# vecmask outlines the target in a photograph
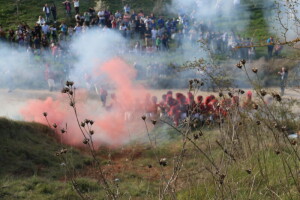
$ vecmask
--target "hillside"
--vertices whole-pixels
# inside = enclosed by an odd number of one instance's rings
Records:
[[[264,17],[264,11],[271,9],[266,6],[266,2],[262,3],[261,1],[253,0],[243,0],[241,9],[250,12],[250,16],[240,13],[235,20],[224,18],[222,17],[215,22],[220,28],[224,27],[228,28],[228,23],[230,20],[230,27],[237,30],[242,26],[247,25],[247,29],[239,33],[244,37],[253,37],[263,41],[268,35],[268,27]],[[44,16],[42,9],[45,3],[52,4],[46,0],[24,0],[8,1],[0,0],[0,24],[6,29],[11,27],[15,28],[20,22],[24,22],[33,25],[37,20],[40,15]],[[170,4],[171,0],[128,0],[124,1],[116,0],[101,0],[103,1],[88,0],[84,1],[80,1],[80,13],[82,14],[89,9],[87,8],[93,7],[97,10],[104,7],[114,13],[117,10],[123,10],[123,5],[128,4],[137,12],[141,10],[148,14],[153,13],[167,16],[171,15],[167,12],[166,5]],[[66,18],[64,7],[61,0],[53,0],[57,7],[58,22],[65,21],[74,24],[74,18]],[[73,17],[74,15],[74,9],[73,11]]]
[[[75,200],[80,199],[68,181],[63,177],[54,178],[61,169],[57,165],[57,159],[52,153],[59,146],[53,138],[44,135],[53,133],[46,127],[38,124],[15,122],[1,119],[1,129],[7,133],[1,135],[6,142],[2,144],[0,152],[1,160],[1,173],[5,172],[7,176],[0,178],[0,198],[5,200],[16,199],[48,199]],[[166,128],[159,125],[155,131],[150,133],[160,138],[167,135],[172,136],[171,140],[162,142],[154,149],[147,143],[141,144],[135,143],[115,149],[101,149],[97,151],[98,158],[102,160],[103,169],[108,175],[108,179],[113,186],[120,191],[120,199],[158,199],[158,188],[161,187],[162,173],[169,178],[172,174],[177,161],[173,159],[180,155],[182,147],[182,139],[174,130],[168,132]],[[235,151],[236,160],[227,159],[230,166],[226,172],[226,178],[223,187],[232,189],[227,199],[274,199],[274,192],[281,199],[296,199],[297,193],[295,186],[291,181],[290,186],[282,183],[282,177],[277,175],[285,173],[280,157],[277,153],[271,150],[274,146],[270,142],[267,146],[256,152],[252,152],[246,159],[239,158],[239,153]],[[193,199],[223,199],[217,195],[219,191],[213,182],[217,181],[211,176],[209,167],[210,163],[203,154],[199,152],[199,147],[204,151],[209,151],[214,157],[214,162],[221,163],[224,155],[222,150],[215,141],[220,137],[216,129],[207,127],[203,130],[204,134],[186,144],[180,174],[176,183],[177,187],[176,195],[178,199],[184,200]],[[93,178],[93,169],[88,166],[78,171],[80,175],[76,180],[82,194],[86,195],[91,199],[106,199],[103,186]],[[43,177],[41,171],[33,177],[34,165],[43,165],[48,167]],[[166,158],[166,165],[161,165],[156,158]],[[83,159],[78,155],[74,154],[74,161]],[[12,176],[12,172],[18,173],[18,177]],[[256,160],[264,160],[259,165]],[[4,152],[10,152],[6,157]],[[267,181],[268,187],[263,187]],[[22,178],[22,174],[29,176]],[[208,145],[205,141],[211,141]],[[249,188],[252,188],[250,193]]]
[[[62,146],[54,136],[54,132],[47,127],[43,125],[35,123],[19,122],[14,121],[3,118],[0,118],[0,134],[1,138],[0,143],[0,177],[12,177],[16,176],[21,177],[40,176],[50,178],[61,178],[64,174],[63,170],[60,166],[61,162],[59,158],[54,154],[62,148]],[[84,156],[80,155],[78,151],[73,151],[72,154],[76,159],[74,164],[78,169],[83,167]]]

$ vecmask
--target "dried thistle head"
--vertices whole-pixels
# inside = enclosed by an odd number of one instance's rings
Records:
[[[268,93],[263,89],[261,89],[260,92],[261,96],[264,96]]]
[[[253,109],[257,110],[258,109],[258,105],[255,103],[252,104]]]
[[[252,68],[253,73],[257,73],[258,71],[258,69],[256,68]]]
[[[193,135],[194,139],[195,140],[199,139],[199,135],[197,134],[195,134]]]
[[[156,120],[152,120],[152,124],[155,125],[156,125],[157,121]]]
[[[88,144],[89,143],[89,139],[85,138],[83,141],[83,144]]]
[[[73,91],[70,90],[69,93],[72,97],[73,94]]]
[[[141,119],[145,121],[146,120],[146,116],[144,114],[141,118],[143,118]]]
[[[167,159],[165,158],[161,158],[159,161],[159,163],[160,165],[165,167],[166,165],[167,167]]]
[[[246,92],[244,90],[240,89],[237,91],[241,94],[244,94]]]
[[[247,169],[246,171],[249,175],[253,172],[252,171],[251,169]]]
[[[93,122],[95,121],[91,120],[89,121],[90,125],[93,125],[95,123]]]
[[[189,80],[189,85],[191,86],[194,82],[194,80]]]
[[[74,82],[72,81],[66,81],[66,86],[68,86],[69,87],[74,85]]]
[[[64,149],[61,149],[60,154],[66,154],[67,153],[67,149],[66,148],[62,148]]]
[[[240,69],[242,68],[242,63],[240,62],[236,64],[236,67]]]
[[[257,126],[258,125],[261,125],[261,122],[260,121],[256,121]]]
[[[74,107],[75,106],[75,102],[71,101],[70,104],[71,107]]]
[[[230,92],[228,92],[228,96],[232,98],[233,96],[234,95]]]
[[[200,82],[200,80],[198,79],[194,79],[194,82],[197,84],[201,83]]]
[[[57,127],[57,124],[55,123],[54,122],[53,126],[56,130]]]
[[[272,96],[276,101],[281,102],[282,100],[281,96],[277,93],[273,92],[272,91]]]
[[[243,59],[239,62],[243,65],[247,64],[246,63],[246,60],[244,59]]]
[[[62,134],[66,132],[65,129],[61,129],[61,132]]]
[[[46,117],[47,117],[48,113],[47,115],[47,112],[43,112],[43,116]]]
[[[224,180],[226,176],[225,174],[220,174],[219,176],[219,180],[220,184],[223,184],[224,182]]]
[[[223,97],[224,96],[222,92],[219,92],[219,97]]]
[[[81,127],[85,127],[85,122],[81,122]]]
[[[61,93],[67,93],[71,90],[67,87],[64,87],[61,91]]]
[[[95,133],[93,132],[95,131],[91,130],[89,131],[90,135],[93,135]]]
[[[89,124],[90,120],[89,119],[85,119],[84,122],[84,123]]]

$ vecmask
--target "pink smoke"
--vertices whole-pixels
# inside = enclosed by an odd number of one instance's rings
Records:
[[[102,110],[101,113],[95,113],[96,108],[88,104],[87,98],[87,94],[77,95],[82,97],[76,105],[77,109],[80,114],[79,118],[82,121],[87,118],[95,121],[93,128],[95,132],[93,137],[96,144],[102,144],[119,145],[129,141],[134,134],[138,134],[141,130],[145,130],[141,117],[143,113],[143,109],[139,106],[136,105],[137,99],[142,100],[148,92],[144,87],[138,84],[134,84],[136,73],[135,69],[119,58],[115,58],[103,64],[94,68],[93,72],[94,76],[105,75],[110,82],[114,85],[115,89],[116,100],[109,111]],[[43,112],[48,112],[48,119],[51,124],[55,123],[64,128],[67,122],[68,128],[68,133],[63,136],[64,143],[75,145],[82,145],[83,137],[77,124],[74,113],[69,104],[67,96],[61,97],[61,95],[54,101],[50,96],[45,100],[32,100],[28,101],[26,106],[20,112],[26,121],[35,121],[43,124],[47,124]],[[125,115],[130,116],[130,121],[125,121]],[[99,108],[101,105],[99,101]]]

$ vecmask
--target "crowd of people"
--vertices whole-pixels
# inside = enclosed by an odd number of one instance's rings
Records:
[[[156,121],[160,118],[167,118],[171,119],[174,125],[178,126],[182,122],[188,117],[199,122],[202,125],[207,122],[213,122],[217,120],[223,119],[233,110],[238,108],[247,109],[253,109],[252,93],[251,91],[247,91],[245,100],[241,102],[239,96],[230,95],[229,97],[221,96],[218,98],[213,95],[205,96],[207,97],[199,96],[195,96],[190,92],[187,93],[187,95],[180,93],[173,94],[173,91],[169,91],[161,96],[161,101],[158,101],[158,98],[149,94],[146,95],[144,99],[136,99],[133,107],[128,110],[128,108],[121,110],[123,111],[125,120],[129,121],[133,119],[138,116],[145,116],[145,118],[149,120]],[[107,111],[112,111],[117,108],[118,111],[120,111],[120,104],[115,94],[111,94],[111,100],[110,105],[106,106]],[[106,101],[107,91],[105,91],[105,103]]]
[[[73,57],[68,53],[69,42],[74,36],[85,33],[89,29],[97,29],[99,30],[112,29],[124,36],[129,42],[128,46],[132,48],[131,52],[138,53],[142,52],[151,53],[170,50],[170,42],[173,49],[182,49],[186,46],[196,47],[198,41],[204,41],[212,52],[216,54],[226,55],[236,59],[241,59],[252,60],[255,56],[255,50],[252,38],[243,38],[231,31],[227,30],[222,30],[214,25],[213,21],[196,18],[194,12],[190,13],[182,12],[177,17],[171,18],[161,16],[157,16],[153,13],[147,14],[142,10],[135,12],[129,5],[125,5],[122,10],[117,10],[114,12],[104,9],[96,10],[93,7],[81,12],[79,0],[67,1],[62,2],[64,7],[66,18],[69,19],[67,24],[65,21],[58,22],[57,9],[55,3],[45,4],[41,10],[45,14],[39,16],[34,26],[31,27],[25,23],[20,23],[16,29],[5,30],[0,25],[0,41],[5,41],[14,46],[26,47],[29,55],[35,54],[39,55],[48,54],[52,55],[56,62],[63,62],[67,60],[66,57]],[[156,76],[167,76],[173,69],[160,64],[151,64],[146,67],[140,67],[139,73],[146,78],[152,78]],[[280,52],[282,48],[275,45],[272,37],[267,40],[268,45],[268,53],[269,57]],[[51,74],[55,74],[52,69],[51,63],[46,63],[46,78]],[[64,62],[62,70],[70,68],[69,63],[67,67]],[[234,6],[238,6],[240,3],[234,0]],[[49,88],[53,89],[53,84],[49,84]],[[184,49],[188,51],[192,49]]]
[[[63,2],[67,19],[69,23],[63,22],[58,22],[57,7],[53,2],[51,5],[45,4],[41,10],[45,15],[40,15],[33,27],[28,26],[26,23],[20,23],[16,30],[10,29],[6,31],[0,26],[0,39],[12,43],[16,43],[20,46],[29,47],[37,51],[51,49],[55,46],[63,49],[61,44],[76,35],[83,33],[92,28],[103,29],[112,29],[118,32],[132,42],[130,46],[137,51],[144,51],[151,52],[162,51],[170,49],[170,42],[174,43],[174,48],[182,48],[183,44],[190,43],[191,46],[195,46],[199,40],[207,42],[211,50],[215,53],[222,54],[226,54],[235,58],[254,58],[255,54],[255,48],[241,48],[237,49],[234,47],[248,47],[252,45],[252,39],[248,38],[243,38],[231,31],[227,31],[221,30],[213,25],[212,21],[195,18],[193,13],[187,13],[181,12],[178,17],[172,18],[157,16],[153,13],[147,14],[142,10],[136,12],[127,5],[124,6],[123,10],[118,10],[114,12],[104,9],[97,10],[90,8],[84,12],[80,12],[80,4],[79,0],[69,1],[67,0]]]

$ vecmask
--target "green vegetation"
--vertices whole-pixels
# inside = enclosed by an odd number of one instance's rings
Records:
[[[61,161],[54,153],[62,148],[62,146],[54,136],[54,132],[47,127],[43,125],[35,123],[17,122],[3,118],[0,118],[0,133],[1,137],[0,144],[0,177],[8,177],[13,176],[22,177],[41,176],[49,178],[61,178],[64,174],[64,169],[61,165]],[[70,155],[72,155],[74,159],[73,165],[78,169],[83,168],[84,164],[83,164],[86,158],[76,150],[71,150]]]
[[[15,122],[1,118],[0,124],[2,141],[0,150],[1,160],[0,198],[5,200],[16,199],[70,199],[75,200],[80,199],[67,177],[62,174],[64,170],[58,166],[60,162],[54,153],[60,146],[53,137],[49,135],[54,133],[45,126],[33,123]],[[141,144],[131,144],[119,149],[112,149],[100,148],[97,154],[102,161],[104,169],[110,174],[109,179],[114,187],[121,191],[121,199],[158,199],[158,190],[162,179],[161,172],[170,177],[173,169],[173,157],[182,149],[182,138],[175,132],[160,125],[151,134],[153,138],[155,134],[159,145],[155,150],[151,149],[147,143]],[[231,190],[231,199],[273,199],[275,194],[282,199],[296,199],[298,194],[292,180],[288,181],[288,185],[282,183],[283,176],[277,176],[286,173],[286,169],[281,162],[282,157],[269,149],[254,152],[245,159],[239,158],[235,161],[229,161],[230,168],[226,171],[226,178],[224,182],[224,189]],[[180,176],[178,180],[178,190],[176,194],[178,199],[220,199],[219,192],[213,183],[215,181],[208,171],[204,173],[206,166],[210,165],[208,160],[189,142],[185,148],[185,154]],[[82,171],[77,169],[80,175],[76,179],[80,191],[92,199],[105,199],[105,193],[102,185],[93,179],[89,167],[81,165],[85,169]],[[220,137],[218,131],[212,127],[202,130],[205,134],[194,142],[205,151],[209,150],[211,155],[215,158],[214,162],[221,164],[223,152],[214,141]],[[156,155],[167,158],[167,166],[162,168],[156,160]],[[73,152],[73,161],[84,160],[83,156]],[[44,166],[42,170],[38,171],[37,165]],[[272,148],[272,138],[267,145]],[[210,146],[206,146],[205,141],[211,141]],[[294,164],[292,159],[287,161],[290,165]],[[289,152],[287,148],[285,153]],[[109,153],[110,157],[106,157]]]

